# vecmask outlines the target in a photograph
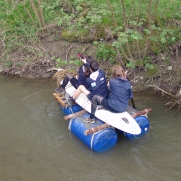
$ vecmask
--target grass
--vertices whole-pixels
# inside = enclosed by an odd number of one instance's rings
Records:
[[[89,29],[97,24],[103,23],[106,25],[113,26],[113,23],[109,9],[105,0],[94,0],[90,1],[82,0],[51,0],[53,1],[46,0],[42,0],[43,2],[44,20],[47,25],[52,23],[56,25],[58,20],[62,28],[67,28],[74,29],[79,28],[79,30],[85,28]],[[31,43],[36,43],[37,39],[37,35],[40,29],[36,16],[33,12],[33,10],[28,0],[27,0],[25,4],[20,3],[20,1],[8,0],[0,0],[0,41],[6,46],[6,51],[5,55],[20,47],[26,46],[26,42],[31,40]],[[169,27],[173,29],[178,41],[181,39],[181,35],[180,34],[181,30],[180,26],[175,26],[176,24],[181,22],[181,11],[180,0],[160,0],[157,12],[156,19],[157,25],[163,29],[168,28],[168,25],[174,25]],[[122,23],[121,14],[121,1],[115,0],[110,0],[111,4],[114,9],[114,12],[118,22],[121,26]],[[88,12],[89,18],[84,18],[80,19],[81,15],[81,4],[82,2],[90,4],[86,9]],[[147,12],[147,4],[142,3],[142,8],[140,16],[146,18]],[[131,0],[125,0],[125,7],[129,14],[131,14]],[[60,2],[64,2],[64,9],[68,9],[64,13]],[[135,2],[148,2],[146,1],[140,1]],[[74,8],[74,12],[72,12],[73,6]],[[100,21],[102,16],[102,22]],[[79,26],[76,25],[79,23]]]

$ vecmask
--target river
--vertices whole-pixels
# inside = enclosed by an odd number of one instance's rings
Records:
[[[181,113],[176,114],[176,108],[166,112],[167,107],[165,105],[169,100],[152,91],[145,91],[134,94],[134,99],[137,109],[152,108],[153,112],[149,113],[150,129],[147,134],[138,139],[133,140],[129,140],[123,137],[120,137],[117,144],[108,151],[101,153],[93,152],[72,134],[68,129],[68,122],[63,119],[63,114],[59,109],[57,104],[52,94],[56,86],[56,82],[51,80],[32,80],[20,78],[14,78],[0,75],[0,80],[0,177],[0,181],[93,181],[91,180],[105,181],[181,181]]]

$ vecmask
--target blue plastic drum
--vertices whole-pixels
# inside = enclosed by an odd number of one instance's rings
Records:
[[[88,116],[88,114],[84,114],[83,116],[74,118],[70,120],[69,125],[69,130],[85,144],[94,151],[97,152],[102,152],[108,150],[113,147],[116,143],[118,138],[117,135],[117,134],[114,128],[107,128],[98,132],[93,134],[87,135],[84,134],[84,131],[93,127],[101,125],[102,123],[98,121],[95,121],[97,122],[93,124],[89,123],[85,123],[83,120],[83,117]]]
[[[62,112],[67,116],[68,115],[82,110],[82,108],[77,104],[74,105],[70,107],[64,108],[63,109],[60,103],[59,106],[59,107]]]
[[[147,118],[144,116],[139,116],[135,118],[134,118],[140,127],[141,129],[141,133],[138,135],[131,134],[127,133],[124,132],[124,134],[126,137],[132,139],[130,138],[135,138],[136,137],[137,138],[143,135],[148,131],[150,126],[149,127],[149,122]]]

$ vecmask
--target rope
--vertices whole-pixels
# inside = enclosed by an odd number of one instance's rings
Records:
[[[71,126],[73,119],[72,117],[69,122],[68,130],[71,131]]]
[[[97,131],[97,133],[93,133],[91,140],[91,149],[92,149],[94,137],[94,135],[98,133]]]
[[[91,140],[91,150],[93,147],[94,136],[99,133],[99,132],[104,130],[108,128],[105,128],[97,132],[93,133]],[[116,129],[113,127],[108,127],[111,128],[114,130]],[[94,128],[91,129],[94,130]]]

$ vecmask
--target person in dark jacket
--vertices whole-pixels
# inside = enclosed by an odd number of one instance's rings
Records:
[[[115,113],[120,113],[126,111],[128,106],[129,101],[133,96],[131,85],[131,84],[126,77],[126,73],[125,72],[121,66],[115,65],[112,70],[112,75],[113,77],[109,80],[110,90],[111,91],[109,96],[108,99],[100,96],[101,95],[94,95],[92,99],[91,108],[91,113],[89,118],[86,119],[90,121],[89,122],[91,122],[91,120],[95,118],[95,113],[97,106],[98,105],[102,105],[105,109]]]
[[[62,84],[60,84],[59,88],[57,88],[56,87],[55,92],[65,94],[65,88],[69,81],[70,81],[70,82],[76,89],[80,86],[78,85],[85,85],[86,80],[87,76],[88,78],[91,72],[90,71],[90,63],[94,61],[94,59],[90,56],[86,56],[86,58],[82,59],[81,59],[83,63],[83,65],[79,68],[78,73],[78,79],[77,79],[71,75],[70,74],[66,74],[63,80]]]
[[[74,101],[81,93],[84,93],[91,102],[94,95],[102,96],[100,97],[106,98],[108,97],[108,93],[109,93],[107,86],[105,75],[104,70],[103,72],[100,68],[99,70],[99,65],[96,61],[90,63],[90,69],[92,73],[90,75],[86,80],[85,86],[81,85],[78,88],[74,94],[73,97]],[[87,121],[85,117],[84,121],[86,122],[95,123],[95,120],[93,119],[90,120],[89,118]]]

